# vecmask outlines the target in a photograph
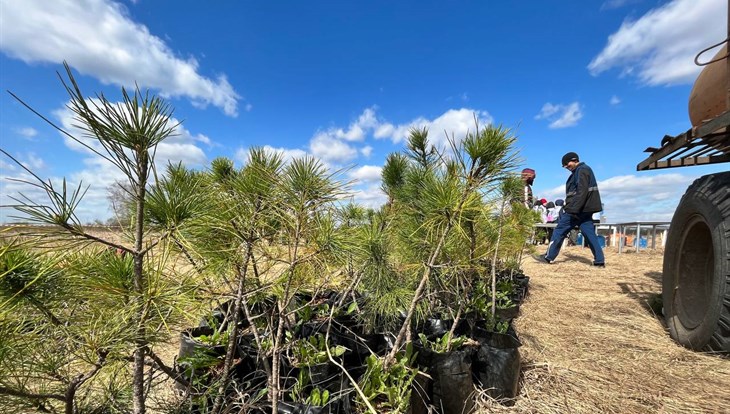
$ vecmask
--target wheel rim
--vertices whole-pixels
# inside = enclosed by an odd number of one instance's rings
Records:
[[[700,324],[708,311],[712,277],[712,273],[714,269],[714,254],[711,231],[704,219],[700,216],[694,216],[689,221],[682,235],[681,244],[676,262],[677,266],[677,286],[676,295],[677,315],[686,329],[694,329]]]

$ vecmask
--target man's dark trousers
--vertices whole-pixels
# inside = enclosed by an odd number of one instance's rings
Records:
[[[593,254],[594,258],[594,263],[604,263],[605,261],[602,249],[599,243],[592,217],[593,213],[584,213],[572,214],[564,213],[561,214],[553,233],[548,250],[545,256],[548,260],[553,261],[558,256],[564,240],[570,231],[577,225],[580,229],[582,234]]]

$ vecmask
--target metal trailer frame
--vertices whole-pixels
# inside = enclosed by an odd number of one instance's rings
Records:
[[[730,162],[730,111],[726,111],[717,117],[674,137],[667,135],[662,139],[660,148],[648,147],[643,151],[651,154],[637,165],[637,171],[710,164]]]

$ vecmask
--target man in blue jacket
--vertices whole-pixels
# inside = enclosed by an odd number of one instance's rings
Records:
[[[594,256],[593,266],[605,267],[605,261],[602,249],[599,243],[592,218],[592,214],[602,210],[602,205],[596,179],[591,168],[584,163],[579,161],[579,156],[574,152],[567,152],[562,159],[562,166],[572,172],[566,183],[566,196],[565,205],[555,228],[546,254],[538,258],[545,263],[551,263],[555,260],[559,253],[565,238],[574,227],[579,227]]]

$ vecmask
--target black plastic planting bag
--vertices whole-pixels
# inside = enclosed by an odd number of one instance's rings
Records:
[[[500,400],[516,398],[521,366],[521,359],[519,351],[521,344],[512,330],[504,334],[492,332],[481,331],[478,336],[480,344],[474,359],[474,375],[478,384],[490,397]]]
[[[323,407],[309,405],[307,404],[283,402],[279,402],[277,413],[280,414],[351,414],[353,411],[343,411],[338,404],[329,404]]]
[[[216,328],[222,325],[227,325],[222,329],[226,331],[228,321],[233,319],[234,300],[232,299],[222,303],[211,311],[208,315],[202,317],[200,322],[199,327],[209,327]],[[240,320],[242,321],[246,321],[245,316],[241,311]]]
[[[510,321],[515,318],[519,315],[520,309],[519,305],[514,304],[513,306],[506,308],[496,308],[496,318],[500,321]]]
[[[424,408],[429,405],[436,409],[437,413],[447,414],[456,413],[471,413],[474,407],[474,384],[472,374],[472,362],[474,349],[467,347],[445,353],[436,353],[430,350],[418,346],[419,354],[417,358],[419,365],[426,367],[426,373],[431,377],[430,381],[419,380],[414,382],[414,387],[419,387],[412,391],[418,395],[411,395],[411,402],[414,414],[420,412],[425,413]],[[420,399],[415,405],[415,399]]]
[[[264,367],[263,360],[258,358],[258,351],[253,333],[238,336],[233,371],[235,380],[245,389],[262,389],[266,387],[267,375]],[[283,360],[280,366],[281,372],[287,372],[288,366],[287,362]]]
[[[419,373],[415,378],[412,385],[410,400],[409,414],[429,414],[429,406],[431,401],[432,387],[432,382],[430,377]]]
[[[223,331],[228,330],[228,322],[233,320],[233,313],[235,305],[234,300],[230,299],[222,303],[216,307],[207,315],[202,318],[199,324],[200,327],[212,327],[217,328],[222,326]],[[261,315],[269,312],[276,303],[274,297],[267,297],[248,304],[251,316]],[[249,322],[245,315],[243,304],[239,310],[239,328],[245,328],[249,326]]]
[[[430,372],[433,379],[433,404],[438,412],[445,414],[458,413],[471,413],[474,405],[474,389],[472,377],[472,348],[466,348],[447,353],[433,355]]]
[[[322,407],[317,407],[304,404],[294,403],[290,403],[282,401],[278,403],[277,414],[321,414],[325,412]]]
[[[209,370],[209,365],[218,363],[217,359],[222,358],[225,353],[225,346],[219,345],[215,346],[198,340],[201,336],[212,336],[216,330],[209,327],[197,327],[184,330],[180,337],[178,359],[182,361],[179,366],[183,373],[183,377],[188,381],[192,380],[193,375],[199,377]],[[181,383],[175,383],[178,389],[184,390],[185,388]],[[197,366],[196,360],[201,363]]]
[[[277,412],[279,414],[351,414],[355,412],[353,405],[354,391],[350,385],[348,380],[342,376],[338,376],[318,387],[321,389],[325,389],[329,391],[329,397],[327,402],[322,406],[318,406],[307,403],[298,403],[286,401],[280,401]]]
[[[518,293],[522,301],[527,295],[529,290],[529,283],[530,277],[525,275],[514,275],[514,281],[518,287]]]
[[[225,346],[215,346],[204,343],[196,339],[204,335],[209,336],[214,334],[215,330],[209,327],[198,327],[184,330],[181,334],[179,348],[179,357],[189,357],[193,355],[196,349],[204,350],[213,355],[223,355],[225,351]]]
[[[430,340],[440,339],[452,329],[454,322],[452,319],[429,318],[418,324],[416,327],[417,334],[423,334]],[[469,325],[466,318],[460,319],[454,332],[454,337],[467,334],[469,330]]]
[[[423,334],[429,339],[439,338],[448,332],[451,326],[451,321],[446,321],[441,319],[432,318],[426,319],[423,323],[423,327],[418,331]]]

